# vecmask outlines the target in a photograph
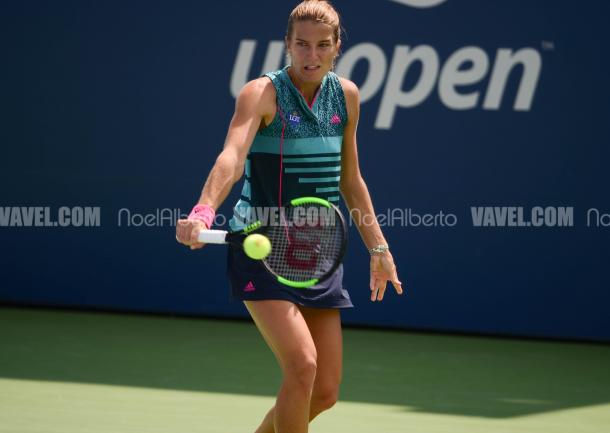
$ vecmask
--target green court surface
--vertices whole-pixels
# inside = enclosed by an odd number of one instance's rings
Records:
[[[252,323],[201,319],[5,308],[0,310],[0,433],[136,433],[177,432],[252,433],[273,402],[281,377],[274,358]],[[340,402],[311,423],[311,433],[602,433],[610,431],[610,346],[602,345],[468,337],[375,330],[345,329],[345,370]]]

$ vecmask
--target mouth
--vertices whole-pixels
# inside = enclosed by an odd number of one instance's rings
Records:
[[[307,71],[316,71],[320,69],[320,66],[318,65],[307,65],[303,68]]]

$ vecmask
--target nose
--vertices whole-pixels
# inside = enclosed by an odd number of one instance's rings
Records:
[[[318,47],[310,46],[307,52],[307,57],[308,59],[317,60],[320,56],[320,51]]]

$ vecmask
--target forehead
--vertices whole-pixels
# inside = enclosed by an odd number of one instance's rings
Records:
[[[333,36],[333,27],[327,24],[315,22],[310,20],[304,21],[296,21],[293,26],[293,38],[308,41],[318,41],[330,39],[332,40]]]

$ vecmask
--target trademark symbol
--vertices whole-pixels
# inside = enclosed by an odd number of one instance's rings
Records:
[[[550,41],[542,41],[541,44],[542,49],[546,51],[552,51],[555,49],[555,45],[554,42]]]

